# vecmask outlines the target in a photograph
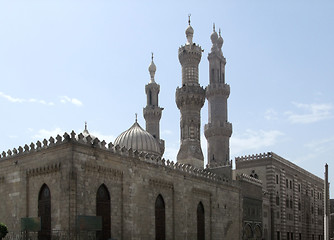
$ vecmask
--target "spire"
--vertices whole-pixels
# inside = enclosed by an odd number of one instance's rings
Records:
[[[83,132],[85,134],[89,135],[89,133],[87,127],[87,121],[85,121],[85,128]]]
[[[156,65],[155,65],[153,60],[154,58],[153,53],[152,51],[151,63],[148,69],[149,70],[151,79],[151,83],[155,82],[154,78],[156,70]]]
[[[193,35],[194,31],[190,24],[191,20],[190,22],[190,18],[191,14],[189,14],[188,17],[188,25],[189,23],[188,29],[187,27],[185,34],[186,32],[187,43],[185,44],[189,45],[193,44]]]
[[[219,36],[217,41],[217,45],[220,50],[221,50],[223,43],[223,39],[221,35],[221,30],[219,27]]]
[[[135,121],[137,124],[137,113],[135,113]]]

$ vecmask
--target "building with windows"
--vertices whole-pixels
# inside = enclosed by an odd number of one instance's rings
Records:
[[[43,240],[60,239],[93,239],[104,240],[111,239],[136,240],[195,239],[199,240],[210,239],[251,240],[274,239],[278,240],[309,239],[321,239],[323,226],[323,210],[322,199],[323,181],[288,161],[272,153],[236,159],[236,175],[232,171],[229,142],[232,132],[232,124],[228,122],[227,102],[231,89],[225,81],[225,70],[226,60],[222,53],[223,37],[214,30],[211,36],[212,48],[208,55],[209,67],[209,85],[205,88],[200,85],[198,68],[202,55],[202,48],[193,42],[194,30],[190,24],[186,30],[187,43],[179,48],[178,55],[182,70],[182,85],[176,89],[175,100],[180,113],[180,148],[177,155],[177,162],[163,159],[165,144],[160,135],[160,124],[163,108],[159,106],[159,97],[160,87],[155,78],[156,67],[153,60],[149,66],[150,80],[146,86],[147,104],[143,111],[146,124],[146,131],[142,128],[136,119],[132,126],[117,137],[113,143],[108,143],[93,136],[89,132],[86,125],[82,133],[69,132],[3,152],[0,156],[0,221],[5,223],[10,230],[9,239],[17,238],[17,235],[23,234]],[[200,143],[201,110],[206,98],[208,102],[208,122],[205,126],[204,133],[208,143],[207,167],[204,166],[204,158]]]
[[[236,173],[241,174],[251,175],[262,181],[263,189],[269,194],[270,205],[263,207],[263,221],[264,235],[265,239],[279,240],[284,239],[290,240],[297,239],[323,240],[324,228],[324,180],[303,169],[296,165],[272,152],[236,158]]]

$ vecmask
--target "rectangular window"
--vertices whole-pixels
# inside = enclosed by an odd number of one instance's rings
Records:
[[[302,234],[300,232],[299,234],[299,240],[303,239],[302,238]]]
[[[298,184],[298,192],[301,192],[301,186],[302,185]]]
[[[287,178],[286,181],[286,188],[289,188],[289,182]]]
[[[277,231],[277,240],[280,240],[280,233],[281,232]]]
[[[279,182],[278,175],[276,175],[276,184],[280,183]]]
[[[290,179],[290,189],[292,189],[292,181]]]

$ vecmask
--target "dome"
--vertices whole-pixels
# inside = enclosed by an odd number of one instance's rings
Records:
[[[131,149],[136,150],[139,152],[143,152],[154,155],[161,156],[160,148],[158,143],[156,139],[149,133],[142,128],[136,121],[130,128],[122,133],[115,139],[114,144],[115,146],[118,145],[121,147],[124,147],[128,149],[133,148]]]
[[[213,44],[216,43],[217,39],[218,39],[218,35],[217,32],[214,31],[211,35],[211,40]]]
[[[218,47],[221,49],[224,41],[223,40],[222,36],[221,38],[220,28],[219,30],[219,36],[217,42]]]

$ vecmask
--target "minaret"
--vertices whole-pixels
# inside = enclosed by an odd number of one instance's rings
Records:
[[[326,162],[325,169],[324,178],[325,176],[324,183],[324,240],[329,240],[329,229],[330,223],[329,225],[330,217],[330,212],[329,195],[329,191],[328,172],[328,165]]]
[[[230,86],[225,83],[225,70],[226,60],[222,52],[223,38],[222,38],[219,29],[219,37],[215,29],[215,25],[211,36],[212,46],[211,51],[208,55],[209,67],[209,76],[210,82],[206,89],[206,97],[208,100],[208,124],[205,125],[204,134],[207,139],[208,155],[208,164],[209,168],[220,166],[226,166],[230,165],[229,146],[229,142],[232,132],[232,124],[228,122],[227,99],[230,93]]]
[[[159,143],[160,145],[161,155],[163,155],[164,151],[164,140],[160,139],[160,121],[162,113],[163,108],[159,107],[158,100],[158,96],[160,89],[160,85],[156,83],[154,77],[155,77],[156,67],[153,60],[153,52],[152,54],[152,60],[150,65],[148,69],[150,73],[150,77],[151,77],[150,81],[145,87],[145,89],[147,97],[147,105],[143,110],[143,114],[146,121],[146,131],[150,133]]]
[[[179,48],[178,53],[179,60],[182,67],[182,87],[176,89],[176,102],[177,106],[180,110],[181,116],[180,120],[181,144],[177,157],[177,162],[185,164],[189,164],[198,168],[203,168],[204,166],[203,155],[200,142],[200,111],[203,106],[205,99],[205,90],[200,86],[199,81],[198,66],[201,59],[202,51],[201,47],[193,42],[193,35],[194,31],[190,24],[190,15],[189,17],[189,25],[186,32],[187,43]]]

